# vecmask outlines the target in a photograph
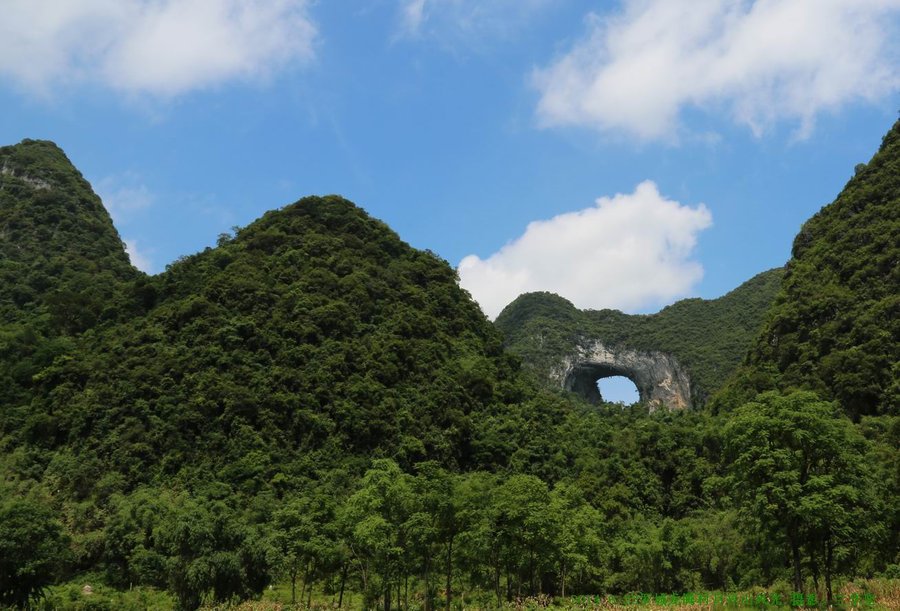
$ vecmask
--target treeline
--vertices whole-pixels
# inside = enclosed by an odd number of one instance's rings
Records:
[[[850,423],[835,404],[821,402],[811,393],[769,394],[740,409],[727,420],[698,413],[648,413],[642,407],[577,408],[561,418],[533,411],[525,422],[507,427],[513,437],[531,429],[534,439],[507,470],[458,472],[430,460],[402,468],[393,458],[374,459],[360,476],[337,464],[302,482],[281,471],[254,494],[225,481],[194,481],[191,486],[142,486],[131,491],[99,493],[77,505],[49,497],[5,495],[0,505],[0,557],[26,559],[37,574],[31,591],[19,591],[20,603],[44,586],[89,571],[114,587],[152,586],[171,590],[182,608],[195,609],[202,602],[254,598],[272,581],[290,582],[297,602],[324,592],[341,604],[349,592],[362,593],[366,608],[439,609],[454,601],[490,607],[523,596],[750,589],[759,586],[786,591],[834,591],[836,582],[849,576],[900,576],[897,553],[900,445],[900,419],[868,418],[859,427]],[[72,513],[93,513],[96,530],[73,533],[66,525],[80,518]]]

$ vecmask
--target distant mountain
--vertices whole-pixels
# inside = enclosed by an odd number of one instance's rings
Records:
[[[520,397],[514,361],[503,352],[500,336],[458,284],[455,271],[436,255],[410,247],[386,226],[340,196],[311,197],[266,215],[216,246],[176,262],[150,278],[131,267],[122,243],[99,199],[57,146],[47,142],[27,141],[0,150],[0,324],[0,432],[6,449],[40,444],[20,469],[46,478],[51,471],[72,496],[89,497],[104,472],[120,472],[125,489],[158,477],[202,477],[259,486],[294,460],[305,474],[354,456],[389,455],[406,465],[429,457],[459,467],[471,460],[472,416]],[[54,460],[62,452],[78,461]]]
[[[847,413],[855,418],[869,414],[900,413],[900,120],[884,137],[881,147],[868,164],[861,164],[835,201],[826,206],[804,224],[795,239],[780,292],[748,358],[748,366],[741,370],[719,401],[724,407],[735,406],[762,389],[796,387],[814,390],[824,398],[838,400]]]
[[[682,300],[652,315],[628,315],[616,310],[579,310],[562,297],[549,293],[531,293],[520,296],[502,311],[494,324],[503,332],[508,349],[522,358],[524,365],[544,381],[561,359],[587,338],[600,339],[608,346],[646,351],[658,351],[673,355],[687,370],[691,378],[695,403],[701,403],[719,388],[739,365],[757,334],[778,289],[783,273],[781,269],[773,269],[758,275],[722,297],[714,300],[692,299]]]
[[[90,494],[93,478],[81,470],[125,469],[128,482],[145,481],[157,474],[172,475],[208,462],[209,469],[234,472],[252,449],[265,457],[239,477],[258,481],[261,469],[276,472],[275,459],[314,453],[386,453],[410,461],[431,457],[454,464],[465,463],[472,432],[470,413],[504,400],[503,381],[515,375],[498,334],[458,286],[453,268],[433,255],[410,248],[386,227],[340,197],[308,198],[263,217],[220,246],[181,260],[143,286],[149,310],[80,335],[33,377],[36,383],[28,402],[2,415],[6,434],[22,435],[22,423],[41,419],[44,445],[94,457],[98,463],[80,461],[59,476],[80,495]],[[77,261],[91,261],[97,246],[90,228],[81,227],[67,245]],[[95,272],[112,279],[129,275],[120,254],[103,250]],[[97,222],[73,209],[59,223],[93,227]],[[25,274],[10,278],[11,287],[28,283]],[[21,230],[44,232],[44,225]],[[233,436],[251,435],[237,444]]]

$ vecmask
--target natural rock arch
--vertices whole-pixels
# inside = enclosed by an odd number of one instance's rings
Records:
[[[662,407],[672,410],[689,408],[691,404],[691,387],[689,377],[673,356],[657,351],[640,351],[632,349],[608,347],[598,340],[584,343],[552,372],[551,377],[563,388],[580,394],[589,401],[596,403],[601,401],[602,397],[597,386],[597,381],[606,377],[623,376],[631,380],[638,390],[641,402],[648,404],[651,410]]]

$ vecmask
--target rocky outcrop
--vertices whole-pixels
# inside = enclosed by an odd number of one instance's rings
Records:
[[[657,351],[639,351],[632,349],[610,347],[597,340],[581,342],[573,353],[563,358],[559,365],[552,370],[550,376],[553,381],[567,390],[579,393],[591,402],[600,402],[602,398],[597,386],[597,381],[605,377],[622,376],[629,378],[637,387],[641,402],[647,403],[651,410],[662,408],[673,410],[691,407],[691,386],[689,377],[673,356]]]
[[[38,178],[34,178],[16,170],[10,167],[4,162],[2,166],[0,166],[0,177],[5,176],[11,176],[20,180],[26,184],[38,190],[47,190],[51,189],[51,185],[48,181]],[[3,186],[1,180],[0,182],[0,190]]]

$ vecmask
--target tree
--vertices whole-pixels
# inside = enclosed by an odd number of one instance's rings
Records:
[[[133,583],[165,588],[167,580],[165,567],[166,559],[155,545],[160,525],[167,522],[169,514],[173,510],[171,493],[158,489],[140,488],[128,496],[114,495],[110,499],[106,524],[104,530],[104,555],[107,578],[111,584],[126,588]]]
[[[221,501],[201,500],[186,497],[179,499],[173,511],[167,515],[168,522],[160,525],[156,534],[160,546],[169,557],[168,562],[170,588],[178,598],[181,609],[196,609],[206,596],[216,602],[222,602],[234,597],[246,598],[260,594],[270,577],[267,559],[270,555],[264,539],[253,525],[248,523],[234,510]]]
[[[870,534],[866,529],[865,513],[872,504],[863,461],[867,443],[835,404],[821,401],[813,392],[796,391],[786,396],[775,392],[763,393],[755,401],[738,408],[725,430],[726,455],[730,461],[730,480],[733,495],[740,505],[745,519],[757,524],[772,537],[783,542],[789,553],[795,590],[803,591],[801,556],[805,555],[815,580],[823,570],[829,603],[834,570],[847,562]]]
[[[523,582],[527,578],[529,595],[539,594],[542,584],[535,579],[552,565],[552,559],[557,556],[555,546],[557,539],[558,521],[552,510],[547,485],[537,477],[529,475],[513,475],[498,488],[493,500],[492,519],[495,534],[504,546],[504,558],[507,571],[507,589],[508,597],[512,595],[510,577],[515,573],[517,585],[517,595],[521,594]]]
[[[441,544],[446,546],[445,562],[446,588],[447,593],[446,608],[450,609],[452,586],[453,547],[458,530],[458,526],[456,518],[458,506],[454,492],[454,477],[431,460],[417,465],[418,472],[412,482],[416,497],[416,510],[410,517],[406,525],[411,544],[421,563],[422,580],[424,585],[424,611],[433,610],[433,598],[432,577],[435,567],[435,560],[440,559]]]
[[[0,503],[0,606],[25,607],[29,602],[42,596],[44,588],[53,582],[55,568],[67,543],[62,527],[51,510],[39,502],[29,499],[8,497]]]
[[[333,518],[333,507],[328,496],[318,495],[314,498],[302,497],[293,499],[274,514],[275,532],[275,544],[281,555],[282,562],[291,580],[291,603],[296,604],[296,583],[298,575],[302,570],[302,579],[301,600],[305,590],[311,595],[313,576],[327,564],[336,546],[331,526]]]
[[[363,586],[366,607],[374,602],[381,591],[385,611],[391,611],[391,587],[400,583],[405,566],[403,562],[406,549],[408,534],[406,528],[410,516],[414,513],[411,477],[401,471],[398,465],[391,459],[374,460],[371,467],[362,478],[360,489],[349,498],[343,508],[342,520],[348,533],[349,546]]]
[[[576,486],[560,483],[551,492],[551,512],[559,520],[556,545],[558,549],[557,567],[560,583],[560,595],[565,599],[568,583],[574,579],[578,584],[589,585],[589,578],[600,571],[602,543],[600,528],[603,524],[602,514],[585,501],[582,493]]]
[[[455,564],[458,570],[467,576],[470,583],[481,586],[495,593],[497,607],[502,606],[500,579],[502,568],[502,543],[496,535],[494,527],[492,501],[497,488],[499,478],[495,475],[480,470],[457,477],[454,485],[455,525],[456,529]]]

